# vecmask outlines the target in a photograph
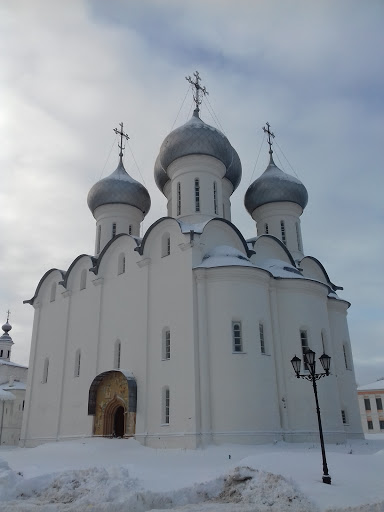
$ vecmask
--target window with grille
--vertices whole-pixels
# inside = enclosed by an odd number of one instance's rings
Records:
[[[181,185],[179,181],[177,184],[177,215],[180,216],[181,214]]]
[[[298,250],[301,251],[302,251],[302,246],[301,242],[300,233],[299,223],[297,221],[296,224],[296,230],[297,242]]]
[[[170,422],[170,391],[168,387],[167,387],[163,389],[163,414],[162,423],[167,426]]]
[[[347,350],[345,343],[343,346],[343,352],[345,367],[347,369],[349,369],[349,364]]]
[[[341,410],[341,413],[343,424],[347,424],[347,417],[346,412],[345,410]]]
[[[269,228],[268,223],[265,223],[264,228],[264,232],[265,234],[269,234]]]
[[[131,235],[132,235],[132,225],[129,225],[128,234]]]
[[[280,221],[281,231],[281,235],[282,241],[285,245],[287,244],[286,235],[285,224],[283,220]]]
[[[262,354],[266,354],[265,340],[264,333],[264,327],[262,323],[259,323],[259,329],[260,345],[260,349]]]
[[[214,208],[214,212],[217,216],[218,213],[218,209],[217,194],[217,184],[215,181],[213,184],[213,194]]]
[[[232,325],[233,346],[233,352],[242,352],[243,350],[242,337],[241,322],[233,322]]]
[[[309,349],[308,340],[308,335],[306,330],[300,330],[300,336],[302,349],[302,353],[304,365],[304,369],[307,370],[309,370],[309,368],[307,364],[305,362],[306,358],[305,357],[305,352]]]
[[[164,360],[168,360],[170,359],[171,351],[171,339],[170,330],[166,328],[166,329],[163,330],[163,340],[162,355],[162,359]]]
[[[200,188],[199,179],[195,179],[195,210],[196,212],[200,212]]]
[[[118,257],[118,275],[125,273],[126,267],[126,260],[125,255],[124,253],[120,253]]]
[[[170,255],[171,251],[171,239],[169,233],[164,233],[162,237],[162,257],[164,257]]]
[[[112,238],[116,236],[116,223],[113,223],[112,226]]]

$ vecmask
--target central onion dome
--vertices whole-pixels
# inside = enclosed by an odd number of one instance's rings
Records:
[[[120,161],[116,170],[110,175],[94,184],[88,194],[87,203],[93,215],[97,207],[108,204],[126,204],[138,208],[145,216],[151,207],[151,202],[149,194],[146,188],[141,184],[132,178],[125,170],[121,156]]]
[[[237,153],[230,143],[225,135],[217,129],[203,122],[199,117],[198,111],[196,108],[192,117],[188,122],[172,131],[165,139],[160,148],[159,154],[156,161],[154,171],[154,175],[157,186],[163,192],[164,186],[170,179],[167,173],[167,169],[173,161],[184,156],[200,154],[214,157],[221,161],[226,167],[226,173],[224,177],[231,182],[235,191],[240,182],[242,171],[240,159]]]
[[[261,176],[252,183],[245,194],[244,203],[247,210],[251,215],[255,209],[267,203],[280,202],[292,202],[297,204],[304,209],[308,201],[308,194],[305,187],[300,180],[284,172],[275,165],[271,153],[269,165]]]

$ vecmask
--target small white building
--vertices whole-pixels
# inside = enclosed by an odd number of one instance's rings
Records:
[[[3,334],[0,338],[0,445],[16,445],[19,443],[25,402],[25,397],[28,368],[10,361],[13,342],[9,332],[12,328],[7,318],[7,322],[2,326]]]
[[[362,424],[364,433],[373,434],[379,433],[384,434],[384,412],[383,408],[384,400],[384,378],[373,383],[357,387],[358,395],[358,399]]]
[[[167,200],[167,216],[156,221],[140,239],[140,226],[151,205],[148,191],[125,171],[122,150],[117,170],[91,187],[87,202],[96,221],[95,254],[77,256],[66,271],[53,268],[42,277],[32,298],[26,301],[35,308],[26,408],[21,439],[22,445],[31,446],[44,442],[90,436],[132,436],[147,446],[192,448],[214,442],[263,443],[277,440],[302,441],[319,439],[312,384],[296,378],[289,360],[309,347],[319,356],[326,351],[331,357],[331,375],[317,384],[326,441],[338,442],[362,435],[347,318],[348,302],[337,295],[337,288],[318,259],[305,255],[299,219],[308,201],[304,184],[276,167],[270,148],[270,161],[264,173],[247,189],[245,206],[255,222],[255,237],[247,241],[231,220],[231,196],[241,180],[241,160],[227,138],[217,129],[201,120],[198,105],[191,119],[165,137],[155,164],[155,181]]]

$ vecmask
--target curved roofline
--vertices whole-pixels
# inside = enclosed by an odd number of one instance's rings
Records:
[[[302,261],[307,258],[312,260],[316,263],[317,263],[323,272],[328,282],[333,288],[334,291],[338,290],[342,290],[345,288],[336,285],[331,281],[326,270],[320,261],[316,258],[312,256],[304,256],[300,261],[300,265]]]
[[[96,260],[96,263],[92,268],[88,269],[96,275],[98,274],[99,266],[100,268],[101,261],[104,256],[104,255],[112,244],[119,238],[126,236],[132,239],[136,242],[136,246],[138,243],[137,238],[132,235],[130,235],[126,233],[120,233],[111,239],[104,247],[98,257],[99,258],[92,258]],[[138,249],[136,247],[134,250]]]
[[[45,273],[40,280],[35,291],[34,295],[31,299],[23,301],[23,304],[29,304],[33,305],[34,301],[36,298],[44,281],[52,272],[59,271],[64,279],[65,277],[66,272],[62,270],[56,268],[52,268]],[[61,284],[61,282],[58,283]]]
[[[284,250],[288,257],[292,265],[296,268],[298,268],[290,252],[280,239],[273,235],[267,234],[263,234],[259,236],[252,242],[252,241],[249,243],[253,243],[253,247],[254,247],[258,240],[264,237],[269,238],[273,240],[278,243],[279,246]]]
[[[223,222],[224,223],[231,227],[236,233],[241,241],[244,247],[246,253],[248,257],[251,257],[254,253],[255,255],[255,251],[251,249],[249,249],[248,245],[245,239],[242,234],[236,226],[230,221],[221,217],[217,217],[210,219],[205,225],[202,232],[203,232],[208,224],[215,221]]]
[[[73,260],[68,269],[66,272],[64,279],[58,284],[60,284],[66,288],[67,288],[67,284],[69,276],[69,275],[76,264],[81,258],[86,257],[90,258],[92,262],[93,266],[95,264],[97,259],[94,257],[90,255],[86,254],[81,254]]]
[[[166,220],[171,220],[175,221],[178,225],[180,229],[181,233],[182,232],[180,222],[179,224],[178,220],[172,217],[166,216],[168,217],[162,217],[156,221],[149,227],[144,236],[139,246],[135,248],[135,252],[136,251],[142,256],[143,254],[145,245],[147,240],[150,233],[157,225]]]

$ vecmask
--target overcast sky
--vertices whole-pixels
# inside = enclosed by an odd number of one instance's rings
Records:
[[[94,252],[95,223],[85,201],[92,184],[115,169],[118,159],[114,129],[122,120],[130,138],[125,157],[127,172],[147,186],[153,205],[144,222],[144,230],[166,213],[166,201],[154,183],[153,166],[161,143],[171,129],[185,122],[191,114],[192,98],[185,77],[198,70],[209,92],[208,103],[202,105],[201,118],[214,126],[213,111],[227,137],[238,152],[243,166],[243,180],[232,198],[232,221],[247,238],[255,235],[255,225],[243,206],[243,198],[250,181],[262,174],[268,162],[268,149],[261,128],[268,120],[276,136],[276,163],[288,173],[296,173],[308,190],[309,202],[302,217],[304,251],[322,261],[332,281],[345,288],[340,295],[350,301],[349,326],[358,383],[363,384],[384,376],[383,233],[384,37],[384,2],[380,0],[315,1],[197,0],[87,0],[1,0],[0,5],[0,205],[0,326],[10,307],[15,361],[28,365],[33,308],[21,302],[32,297],[41,275],[52,267],[66,270],[76,255]]]

